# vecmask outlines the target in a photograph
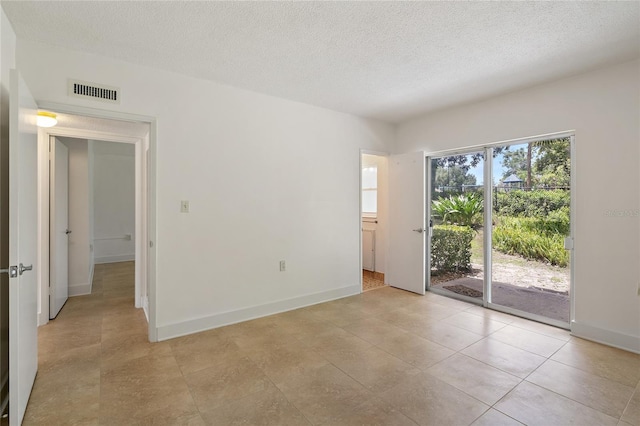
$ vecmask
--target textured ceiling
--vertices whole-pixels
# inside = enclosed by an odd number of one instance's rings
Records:
[[[480,99],[640,56],[640,2],[165,2],[57,2],[3,1],[2,5],[20,38],[108,56],[362,116],[396,122],[433,110]]]

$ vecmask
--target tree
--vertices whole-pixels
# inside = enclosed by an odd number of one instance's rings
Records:
[[[503,154],[502,165],[504,169],[502,178],[503,180],[509,176],[514,174],[524,181],[526,173],[527,167],[527,161],[524,148],[522,148],[512,151],[508,151]]]
[[[563,161],[563,157],[561,153],[564,149],[567,162],[569,157],[569,138],[563,138],[561,139],[557,139],[543,140],[529,143],[527,146],[527,172],[526,187],[531,188],[533,183],[532,176],[532,162],[535,155],[536,163],[542,159],[544,166],[538,171],[540,171],[546,167],[548,173],[556,169],[559,163]]]
[[[570,142],[568,138],[549,140],[537,147],[536,157],[533,168],[536,173],[536,183],[543,186],[560,187],[570,185]]]
[[[466,171],[473,167],[476,167],[484,158],[483,152],[477,152],[477,153],[465,155],[455,155],[437,158],[432,163],[433,168],[452,166],[460,166]],[[493,149],[493,159],[503,152],[509,150],[509,145],[504,147],[497,147]]]
[[[438,184],[436,179],[439,170],[448,168],[457,167],[466,173],[468,172],[470,168],[475,167],[484,159],[484,154],[482,151],[466,155],[453,155],[444,157],[434,158],[431,163],[431,178],[437,188]],[[499,147],[493,149],[493,159],[503,152],[509,150],[509,146]],[[475,176],[469,175],[473,177],[473,183],[463,183],[466,185],[476,185]],[[439,185],[442,186],[455,186],[453,185]],[[463,186],[461,182],[458,186]]]
[[[435,187],[452,187],[459,188],[461,191],[463,185],[476,185],[477,180],[475,176],[468,173],[468,167],[465,171],[465,168],[459,165],[454,165],[449,167],[439,168],[436,171],[434,183]]]

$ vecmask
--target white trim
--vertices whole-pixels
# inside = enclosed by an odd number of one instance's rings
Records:
[[[358,188],[359,216],[358,220],[359,226],[359,232],[358,230],[359,240],[358,242],[359,246],[358,272],[360,283],[360,293],[364,292],[364,287],[363,270],[363,246],[362,242],[363,236],[363,215],[362,208],[363,210],[362,193],[362,176],[363,158],[364,150],[361,149],[359,154],[358,165],[359,163],[358,174]]]
[[[571,335],[577,337],[603,344],[636,353],[640,354],[640,336],[636,336],[598,327],[584,322],[572,321],[571,326]]]
[[[46,128],[44,132],[56,137],[64,137],[82,139],[102,140],[103,141],[137,144],[141,138],[137,137],[133,137],[116,133],[112,133],[85,129],[80,129],[60,127],[56,126],[57,127]]]
[[[143,296],[141,301],[142,303],[142,308],[145,314],[145,316],[147,320],[148,323],[149,319],[149,311],[148,298],[145,296]]]
[[[38,326],[46,325],[49,321],[49,310],[50,257],[50,248],[49,244],[50,240],[50,154],[50,137],[45,128],[38,128],[37,152],[38,162],[38,197],[38,230],[37,253],[39,267],[37,271],[38,301]]]
[[[576,218],[577,214],[576,209],[577,178],[576,169],[576,158],[577,158],[575,150],[576,145],[575,140],[575,131],[569,136],[570,140],[570,204],[569,208],[570,224],[570,237],[572,241],[572,247],[570,251],[570,258],[569,262],[570,272],[569,295],[570,301],[570,313],[569,322],[570,328],[573,324],[575,319],[575,290],[576,286],[575,279],[575,255]]]
[[[426,153],[428,157],[443,157],[455,155],[462,155],[472,153],[478,151],[484,151],[485,148],[492,148],[507,145],[523,144],[543,140],[561,138],[566,138],[575,135],[575,130],[567,130],[565,131],[551,133],[528,137],[507,140],[496,142],[483,143],[466,147],[430,152]]]
[[[483,248],[483,263],[484,271],[483,294],[482,303],[485,308],[489,306],[489,301],[492,301],[493,265],[492,253],[493,245],[493,202],[494,189],[493,178],[493,147],[487,147],[484,151],[485,158],[483,162],[484,172],[484,182],[489,184],[484,184],[484,211]]]
[[[157,121],[155,117],[93,108],[45,101],[41,101],[37,103],[40,108],[65,113],[98,118],[147,123],[149,127],[149,133],[147,138],[134,138],[136,145],[143,144],[148,140],[149,161],[145,162],[136,157],[136,168],[146,164],[147,185],[143,190],[141,195],[147,200],[147,214],[143,221],[147,231],[147,240],[142,239],[142,225],[136,229],[136,245],[140,245],[137,250],[145,250],[149,254],[145,258],[147,262],[146,286],[148,299],[148,325],[149,341],[157,341],[156,316],[156,248],[157,244],[156,237],[156,167]],[[109,135],[107,140],[133,143],[130,136],[128,140],[123,140],[127,136],[119,135]],[[90,139],[104,140],[104,133],[98,132],[82,131],[84,135],[91,134]],[[53,128],[45,129],[52,132],[69,130],[69,129]],[[153,243],[153,247],[149,249],[149,243]],[[140,275],[136,268],[136,277]],[[47,198],[48,196],[48,181],[47,183]],[[48,215],[48,203],[47,205],[47,217]]]
[[[432,188],[433,184],[432,179],[432,157],[426,154],[425,159],[425,172],[426,176],[425,199],[426,203],[425,212],[425,227],[427,231],[425,238],[425,292],[432,291],[431,274],[431,248],[433,233],[432,210],[431,206],[432,202]]]
[[[91,294],[94,275],[95,269],[95,263],[93,259],[92,257],[90,265],[89,278],[89,294]]]
[[[71,297],[76,296],[87,295],[91,294],[92,288],[91,284],[89,283],[82,283],[84,284],[79,284],[69,285],[68,288],[68,296]]]
[[[279,313],[333,300],[358,294],[362,292],[362,287],[357,285],[352,285],[336,289],[274,302],[252,307],[235,310],[209,316],[161,326],[158,327],[158,341],[161,341],[207,330]]]
[[[96,257],[94,261],[96,265],[97,264],[101,264],[114,263],[122,262],[135,261],[137,256],[133,253],[131,254],[120,255],[108,256]]]

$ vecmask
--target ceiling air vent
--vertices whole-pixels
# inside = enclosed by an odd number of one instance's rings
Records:
[[[75,80],[69,80],[68,92],[69,96],[78,97],[87,99],[88,98],[114,103],[120,103],[120,93],[118,88]]]

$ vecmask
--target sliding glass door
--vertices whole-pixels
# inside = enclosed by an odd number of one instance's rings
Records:
[[[429,186],[431,199],[429,214],[430,231],[429,246],[430,267],[429,280],[430,291],[459,298],[480,304],[483,300],[484,286],[484,200],[485,196],[484,173],[484,150],[431,158]]]
[[[565,137],[514,144],[493,148],[492,173],[492,212],[491,278],[488,302],[510,312],[522,314],[530,318],[560,326],[568,326],[570,319],[570,249],[570,241],[571,159],[571,137]]]
[[[561,327],[568,327],[570,322],[571,257],[572,253],[571,224],[571,175],[572,135],[563,135],[555,138],[530,140],[486,147],[480,150],[463,152],[428,158],[428,219],[430,224],[428,244],[428,289],[436,293],[476,303],[499,310]]]

